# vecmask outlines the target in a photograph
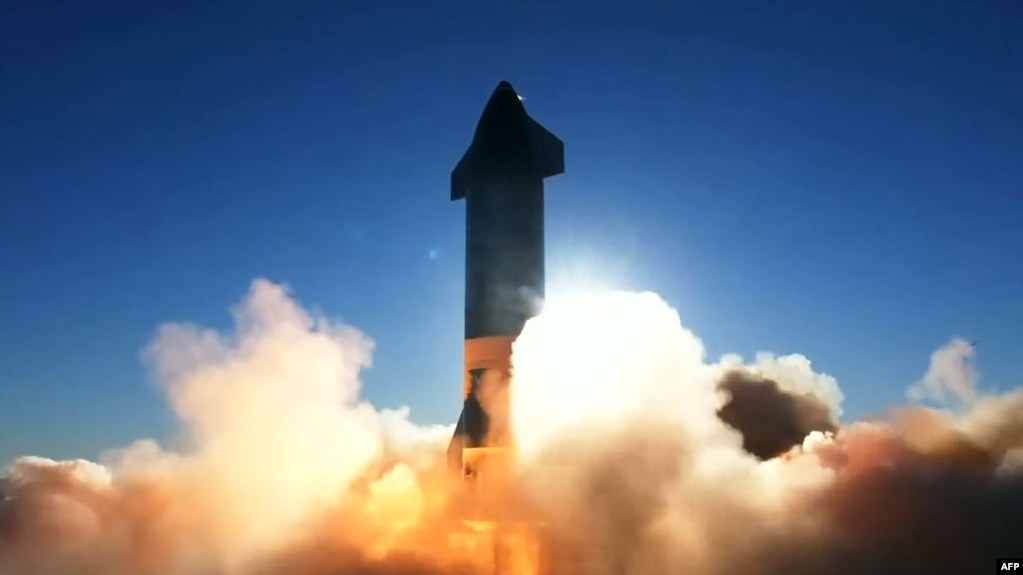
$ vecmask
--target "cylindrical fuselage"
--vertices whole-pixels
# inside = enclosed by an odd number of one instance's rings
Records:
[[[544,284],[544,239],[543,180],[535,177],[511,176],[494,182],[467,195],[466,283],[465,288],[465,340],[497,336],[517,336],[543,294]]]
[[[465,289],[465,367],[464,396],[468,397],[479,384],[484,370],[491,370],[507,378],[510,372],[511,345],[544,296],[544,238],[543,181],[539,177],[513,176],[499,178],[467,194],[466,284]]]

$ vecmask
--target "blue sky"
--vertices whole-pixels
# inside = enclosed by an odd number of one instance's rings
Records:
[[[19,453],[90,457],[105,447],[168,433],[173,421],[138,356],[160,322],[186,320],[226,329],[228,312],[257,276],[288,283],[302,302],[363,329],[378,342],[375,365],[365,376],[367,395],[380,406],[411,405],[418,421],[451,423],[460,409],[464,205],[448,202],[448,178],[495,83],[507,77],[523,95],[530,113],[565,141],[567,173],[548,182],[548,276],[554,285],[587,278],[662,293],[712,353],[802,352],[843,384],[847,416],[869,414],[904,398],[904,388],[924,373],[930,352],[956,334],[977,339],[982,385],[1010,387],[1023,381],[1023,74],[1023,4],[1011,0],[610,2],[403,2],[7,2],[0,23],[0,460]]]

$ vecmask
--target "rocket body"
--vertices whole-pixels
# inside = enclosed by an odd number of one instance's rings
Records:
[[[564,172],[563,143],[530,117],[509,82],[501,82],[491,96],[480,118],[471,144],[451,175],[451,201],[464,199],[466,204],[465,325],[465,351],[463,377],[463,407],[448,453],[449,462],[455,467],[462,467],[462,449],[504,445],[508,437],[507,397],[510,374],[511,345],[535,310],[544,293],[544,179]]]

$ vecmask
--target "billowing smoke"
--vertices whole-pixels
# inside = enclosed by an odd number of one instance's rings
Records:
[[[524,483],[558,532],[585,550],[586,567],[594,573],[696,573],[703,575],[748,572],[771,574],[964,574],[990,569],[995,557],[1017,553],[1023,534],[1017,519],[1023,511],[1023,477],[1019,468],[1023,434],[1023,390],[980,398],[970,364],[948,358],[963,356],[962,342],[954,341],[934,355],[926,378],[931,388],[951,388],[967,404],[960,412],[911,406],[892,411],[891,421],[837,425],[841,395],[832,377],[813,373],[806,358],[762,355],[750,366],[733,357],[708,365],[698,340],[682,326],[676,313],[652,294],[612,294],[587,301],[549,302],[542,316],[527,326],[515,347],[515,429],[526,428]],[[548,403],[574,397],[582,397],[560,421]]]
[[[321,537],[323,521],[335,521],[342,507],[354,523],[336,531],[337,539],[373,537],[375,545],[401,534],[438,504],[418,494],[436,463],[434,455],[450,431],[414,427],[407,419],[407,411],[378,411],[359,399],[359,371],[369,365],[373,342],[357,331],[308,314],[290,299],[284,288],[262,280],[254,282],[245,300],[233,310],[236,329],[231,335],[180,323],[162,326],[144,354],[181,425],[181,451],[169,452],[150,439],[103,455],[104,466],[84,461],[56,462],[35,457],[16,460],[8,473],[0,543],[0,574],[57,573],[135,574],[247,573],[271,555]],[[405,504],[394,507],[393,490],[399,490]]]
[[[908,397],[914,401],[929,400],[940,403],[956,400],[962,403],[973,403],[977,398],[977,374],[971,363],[974,351],[972,343],[956,337],[949,343],[932,353],[929,367],[922,380],[907,390]]]
[[[821,397],[812,392],[799,393],[782,388],[778,381],[771,379],[750,369],[729,369],[717,383],[718,389],[725,393],[728,400],[718,411],[718,417],[728,425],[741,433],[745,450],[763,460],[775,457],[802,443],[811,432],[837,432],[837,423],[830,407]]]
[[[515,343],[510,403],[517,458],[504,508],[491,510],[503,523],[505,540],[527,564],[531,541],[545,541],[557,573],[664,575],[713,575],[746,571],[765,575],[985,573],[998,555],[1019,554],[1023,506],[1023,389],[996,396],[979,392],[968,346],[957,340],[937,352],[911,397],[937,404],[894,407],[887,421],[840,423],[842,395],[834,379],[816,371],[805,356],[760,354],[748,363],[733,355],[709,362],[700,339],[684,328],[676,312],[654,294],[609,293],[550,300]],[[0,575],[112,574],[207,575],[483,573],[495,555],[487,534],[471,533],[460,520],[471,515],[463,488],[444,468],[443,453],[452,427],[420,427],[409,421],[407,410],[377,410],[360,399],[359,372],[369,364],[372,344],[364,335],[304,312],[281,287],[258,280],[235,312],[236,328],[231,335],[179,324],[162,327],[145,355],[181,424],[180,449],[170,450],[148,440],[103,455],[100,463],[21,458],[9,466],[0,513]],[[452,379],[452,401],[458,402],[460,379]]]

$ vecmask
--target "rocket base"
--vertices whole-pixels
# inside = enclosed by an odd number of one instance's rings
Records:
[[[545,526],[514,500],[515,492],[510,480],[513,472],[513,449],[509,447],[480,447],[462,449],[464,463],[462,480],[466,505],[461,516],[461,529],[456,536],[457,541],[467,549],[480,573],[496,575],[578,575],[582,571],[573,546],[556,543]]]

